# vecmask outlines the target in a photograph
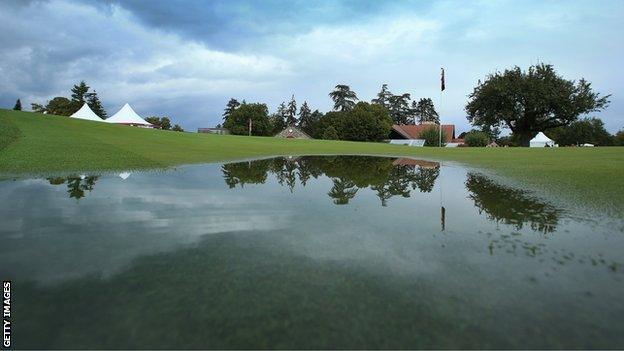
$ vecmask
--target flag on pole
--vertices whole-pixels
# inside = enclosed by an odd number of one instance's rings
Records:
[[[441,68],[441,86],[440,101],[442,98],[442,93],[445,89],[445,75],[444,68]],[[442,131],[441,120],[439,120],[439,147],[443,146],[442,145]]]
[[[249,127],[249,136],[253,135],[252,134],[252,120],[250,117],[248,121]]]

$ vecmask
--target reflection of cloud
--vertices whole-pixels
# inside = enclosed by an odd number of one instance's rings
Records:
[[[443,274],[460,266],[477,268],[490,258],[482,233],[515,231],[514,236],[533,232],[528,226],[517,227],[478,213],[483,201],[476,203],[469,197],[476,188],[463,182],[467,174],[462,167],[440,167],[438,179],[430,192],[413,192],[411,197],[398,196],[385,207],[380,205],[377,191],[371,185],[371,167],[381,173],[394,171],[402,166],[378,167],[393,161],[367,163],[333,156],[332,161],[348,166],[342,173],[337,167],[329,167],[338,176],[367,175],[349,206],[335,206],[326,196],[333,184],[332,178],[317,172],[293,192],[280,181],[279,173],[260,177],[264,183],[252,183],[230,189],[223,179],[220,165],[188,166],[162,173],[134,173],[132,177],[122,181],[117,175],[101,176],[90,194],[79,201],[68,198],[66,184],[53,185],[43,179],[0,183],[0,198],[11,200],[0,202],[0,217],[4,219],[0,231],[0,275],[10,275],[16,279],[50,283],[91,275],[109,276],[124,269],[143,256],[172,251],[197,244],[205,235],[226,233],[233,242],[263,232],[261,240],[277,251],[288,251],[319,262],[332,261],[366,270],[377,270],[383,274]],[[557,231],[571,230],[564,235],[556,235],[548,244],[556,252],[572,252],[578,257],[594,258],[601,253],[607,259],[617,256],[618,239],[600,240],[583,234],[600,231],[581,222],[568,220],[557,223]],[[513,192],[479,182],[481,200],[495,200],[505,196],[514,202],[529,205]],[[530,206],[531,217],[550,213],[548,207]],[[440,233],[440,205],[446,208],[446,232]],[[313,164],[314,159],[303,157],[296,162],[299,167]],[[397,173],[397,181],[405,180],[410,175]],[[526,261],[517,261],[518,267],[525,267]],[[508,208],[520,211],[517,204]]]
[[[276,208],[262,199],[249,200],[240,195],[209,188],[179,189],[177,181],[199,184],[201,180],[196,178],[206,174],[188,172],[183,175],[173,172],[174,176],[154,176],[139,174],[125,181],[115,177],[102,177],[90,195],[78,202],[68,198],[64,186],[47,185],[42,181],[29,181],[14,183],[4,183],[0,190],[0,197],[18,199],[14,204],[0,203],[0,213],[11,213],[0,230],[0,237],[6,245],[1,249],[3,266],[0,270],[11,272],[13,276],[31,279],[46,283],[75,278],[89,274],[108,275],[117,272],[139,256],[171,250],[197,242],[202,235],[236,231],[275,230],[288,226],[290,213],[287,209]]]

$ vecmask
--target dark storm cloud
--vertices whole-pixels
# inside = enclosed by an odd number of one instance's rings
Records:
[[[205,1],[201,0],[181,1],[131,1],[109,0],[91,0],[95,3],[104,4],[116,4],[131,11],[148,26],[177,32],[189,38],[209,43],[215,47],[226,49],[234,49],[258,38],[279,33],[287,33],[294,34],[309,31],[317,25],[359,22],[377,14],[381,9],[391,7],[390,2],[365,0],[339,1],[256,1],[234,0]]]
[[[382,83],[388,83],[393,92],[433,98],[445,122],[455,123],[461,132],[469,128],[463,109],[467,95],[479,79],[494,71],[517,65],[525,68],[539,60],[553,64],[563,76],[570,79],[587,78],[600,93],[614,93],[609,110],[599,114],[611,132],[623,127],[624,103],[618,92],[624,81],[618,69],[624,49],[616,44],[623,29],[624,2],[606,2],[572,1],[565,4],[536,1],[465,2],[452,0],[435,2],[341,1],[175,1],[63,0],[0,1],[0,39],[3,51],[0,57],[0,105],[11,108],[18,96],[27,108],[31,102],[42,102],[55,96],[68,96],[72,85],[83,79],[97,90],[110,114],[129,101],[141,115],[168,115],[188,129],[219,123],[223,107],[230,97],[268,103],[271,110],[294,93],[299,103],[306,99],[311,107],[326,110],[332,108],[328,93],[336,83],[349,83],[362,100],[371,100]],[[446,67],[447,88],[442,99],[438,89],[440,66]]]

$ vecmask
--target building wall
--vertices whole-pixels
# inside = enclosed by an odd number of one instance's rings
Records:
[[[226,135],[230,134],[229,130],[224,128],[198,128],[197,132],[200,133],[208,133],[215,134]]]

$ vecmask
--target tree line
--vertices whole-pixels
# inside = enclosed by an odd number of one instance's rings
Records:
[[[102,104],[95,90],[89,92],[90,88],[85,81],[82,81],[71,88],[71,98],[63,97],[55,97],[46,103],[45,105],[37,103],[31,103],[31,108],[33,112],[64,116],[69,116],[77,111],[86,103],[96,115],[103,119],[107,119],[107,113],[104,109]]]
[[[558,74],[552,65],[538,64],[530,66],[526,71],[516,67],[491,74],[478,84],[469,95],[465,110],[473,129],[461,135],[469,146],[485,146],[493,140],[502,145],[515,146],[526,145],[539,132],[544,132],[561,145],[573,145],[587,143],[598,145],[624,145],[624,128],[614,135],[609,134],[598,117],[580,118],[587,114],[601,111],[608,107],[610,95],[603,96],[593,90],[590,83],[582,78],[578,81],[566,79]],[[246,135],[249,131],[249,120],[252,120],[252,135],[274,135],[288,126],[298,126],[313,138],[364,141],[380,141],[387,138],[393,124],[440,123],[439,116],[430,97],[412,101],[410,93],[392,94],[387,84],[383,84],[380,91],[370,103],[361,101],[348,85],[338,84],[328,96],[334,101],[333,111],[325,113],[311,109],[305,101],[298,111],[294,95],[290,100],[279,105],[276,112],[269,115],[267,105],[258,103],[250,104],[231,99],[223,114],[223,125],[234,134]],[[435,138],[433,127],[419,138]],[[502,128],[510,130],[511,136],[500,137]]]
[[[90,91],[91,87],[83,80],[71,88],[71,98],[59,96],[52,99],[43,104],[35,103],[31,103],[31,109],[33,112],[64,116],[70,116],[76,112],[86,103],[94,113],[103,119],[107,119],[108,115],[103,106],[95,90]],[[169,117],[163,117],[150,116],[144,119],[164,130],[169,130],[183,132],[183,128],[178,124],[172,125]],[[22,110],[21,100],[17,99],[14,110]]]
[[[387,206],[388,200],[394,197],[410,197],[414,189],[422,193],[430,193],[433,189],[440,172],[439,164],[432,162],[425,167],[408,164],[395,164],[396,159],[388,158],[366,158],[354,156],[326,156],[322,157],[303,157],[295,159],[278,158],[226,164],[222,166],[223,177],[229,188],[242,187],[246,184],[264,184],[267,180],[270,173],[274,176],[278,184],[289,188],[292,193],[298,184],[304,188],[310,180],[325,176],[331,179],[332,185],[327,194],[335,205],[347,205],[361,189],[369,188],[375,192],[380,201],[381,206]]]
[[[387,84],[383,84],[381,90],[375,99],[370,102],[359,101],[356,93],[347,85],[339,84],[328,94],[334,104],[333,110],[326,113],[321,112],[316,108],[313,112],[306,100],[298,107],[294,94],[288,102],[284,101],[277,108],[275,112],[270,114],[266,104],[241,102],[234,98],[230,99],[223,112],[223,127],[229,129],[232,134],[243,135],[249,134],[251,123],[251,135],[268,136],[277,134],[288,126],[296,126],[312,137],[319,139],[363,141],[381,141],[388,137],[393,124],[404,124],[427,121],[436,123],[440,120],[432,100],[428,98],[423,98],[418,101],[410,101],[410,94],[393,95],[389,90]]]

